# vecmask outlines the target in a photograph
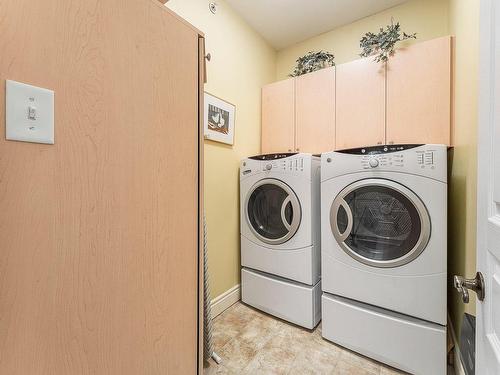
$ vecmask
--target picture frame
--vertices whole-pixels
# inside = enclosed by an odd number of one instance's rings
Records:
[[[235,105],[230,103],[207,92],[204,92],[204,138],[208,140],[224,143],[230,145],[234,145],[235,117]]]

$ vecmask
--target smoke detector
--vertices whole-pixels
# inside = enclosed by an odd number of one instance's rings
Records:
[[[217,10],[217,4],[215,2],[211,2],[210,4],[209,2],[209,7],[210,11],[214,14],[216,14]]]

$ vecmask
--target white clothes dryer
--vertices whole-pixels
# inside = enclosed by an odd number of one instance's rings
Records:
[[[321,200],[322,243],[323,337],[408,372],[427,374],[444,374],[446,369],[446,306],[447,236],[447,148],[443,145],[389,145],[326,153],[322,155]],[[363,326],[363,333],[357,332]]]

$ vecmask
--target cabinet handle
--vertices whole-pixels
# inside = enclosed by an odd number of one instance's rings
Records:
[[[376,143],[378,144],[376,145],[381,145],[383,143],[380,141]]]
[[[204,38],[200,38],[199,47],[200,48],[202,49],[203,63],[203,82],[206,83],[207,83],[207,61],[210,61],[211,59],[211,54],[209,53],[205,54],[206,50],[205,49],[205,38],[203,37]],[[201,46],[200,44],[201,41]]]
[[[393,141],[389,141],[389,144],[392,145],[395,143]]]
[[[288,149],[288,152],[292,152],[292,149]]]
[[[299,148],[296,148],[296,151],[300,151]]]

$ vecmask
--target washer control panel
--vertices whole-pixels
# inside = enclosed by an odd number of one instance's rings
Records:
[[[291,158],[266,161],[267,162],[261,162],[261,170],[264,171],[280,170],[283,171],[304,171],[304,157],[297,157],[295,158]]]
[[[304,158],[292,158],[294,159],[286,160],[288,159],[271,161],[267,163],[262,163],[262,170],[265,171],[277,170],[288,171],[304,171]]]
[[[274,173],[297,174],[305,174],[310,173],[310,167],[312,155],[308,154],[273,154],[269,155],[265,155],[248,158],[242,161],[240,167],[240,174],[242,177],[255,174],[256,173]]]
[[[287,158],[298,154],[296,153],[275,153],[273,154],[268,154],[253,156],[249,157],[249,159],[263,161],[270,161]]]

